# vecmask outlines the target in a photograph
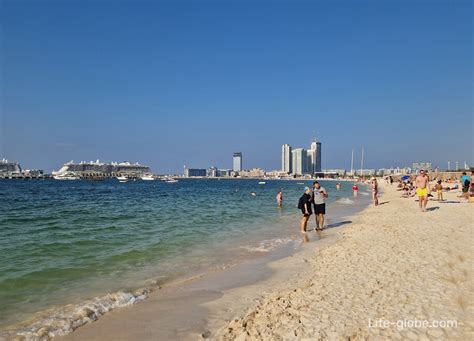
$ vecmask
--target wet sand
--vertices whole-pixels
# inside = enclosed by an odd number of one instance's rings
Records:
[[[289,277],[285,283],[271,288],[242,313],[236,311],[233,317],[223,326],[219,327],[218,317],[212,325],[218,329],[212,338],[222,340],[249,340],[332,339],[376,339],[465,340],[474,338],[473,225],[474,205],[465,203],[459,203],[458,192],[445,193],[446,202],[429,201],[427,213],[419,212],[417,202],[412,198],[408,199],[400,198],[401,193],[390,186],[385,186],[385,192],[380,199],[382,205],[369,208],[353,217],[353,223],[340,232],[341,240],[321,250],[307,248],[297,255],[297,259],[286,259],[273,265],[277,272],[284,272],[299,262],[305,264],[305,271]],[[229,305],[233,298],[243,299],[249,289],[241,288],[225,295],[210,305],[217,307],[226,300]]]
[[[387,186],[380,200],[383,205],[369,208],[344,221],[340,226],[320,233],[308,232],[309,242],[296,252],[291,244],[265,257],[260,257],[238,265],[231,269],[214,273],[182,285],[162,288],[142,303],[113,311],[94,323],[86,325],[58,340],[163,340],[168,339],[193,340],[206,339],[229,340],[252,340],[374,338],[432,339],[470,339],[474,338],[473,279],[473,204],[448,202],[460,200],[455,192],[445,194],[445,204],[430,200],[427,213],[420,213],[414,198],[402,199],[394,187]],[[416,321],[455,321],[458,326],[411,328],[409,322]],[[394,323],[403,320],[406,328],[393,324],[385,328],[374,326],[381,319]]]

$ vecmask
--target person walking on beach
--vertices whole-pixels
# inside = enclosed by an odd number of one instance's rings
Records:
[[[300,232],[302,233],[306,233],[307,229],[307,225],[309,218],[312,213],[311,204],[311,190],[309,187],[305,187],[304,193],[300,198],[298,203],[298,207],[302,212],[302,216],[300,226]]]
[[[324,227],[324,223],[325,217],[324,219],[325,211],[325,200],[328,196],[326,189],[320,185],[318,181],[314,181],[313,186],[312,201],[314,205],[314,210],[316,225],[316,231],[323,231]]]
[[[281,190],[277,193],[276,198],[276,199],[278,207],[281,207],[282,205],[283,199],[283,195]]]
[[[371,180],[372,192],[372,196],[373,202],[375,206],[378,206],[378,186],[377,179],[374,177],[372,177]]]
[[[429,178],[426,174],[424,170],[420,170],[419,175],[415,178],[416,193],[419,198],[419,205],[420,211],[425,212],[426,212],[426,208],[428,199],[429,190],[428,185],[429,187]]]
[[[442,193],[443,188],[442,184],[442,180],[438,180],[436,185],[435,188],[437,192],[437,200],[440,201],[444,201],[443,196],[443,191]]]
[[[463,172],[461,177],[460,180],[461,184],[462,192],[463,197],[467,200],[469,200],[469,191],[472,180],[470,176],[468,176],[466,172]]]

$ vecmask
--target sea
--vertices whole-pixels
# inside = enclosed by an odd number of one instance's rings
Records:
[[[219,179],[180,179],[176,184],[157,181],[133,181],[121,183],[114,179],[102,181],[62,181],[47,179],[43,180],[0,180],[0,335],[12,336],[12,332],[27,335],[44,326],[52,329],[50,335],[61,335],[69,332],[89,319],[95,319],[113,308],[129,305],[146,299],[147,295],[158,287],[212,271],[219,271],[250,258],[265,254],[281,246],[290,244],[297,248],[301,240],[299,229],[300,213],[296,206],[305,186],[311,186],[312,181],[265,180],[265,184],[258,184],[262,180]],[[350,182],[341,182],[342,188],[336,191],[336,181],[320,181],[330,194],[327,200],[327,224],[329,228],[341,225],[347,217],[361,210],[369,204],[368,190],[362,185],[357,197],[353,196]],[[279,190],[283,190],[283,206],[278,208],[275,197]],[[310,219],[310,228],[314,228],[314,219]]]

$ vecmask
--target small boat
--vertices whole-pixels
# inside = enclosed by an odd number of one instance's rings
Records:
[[[257,183],[260,185],[264,185],[267,183],[265,181],[261,181]]]
[[[117,176],[116,179],[117,177],[117,181],[118,179],[120,183],[125,183],[129,181],[129,178],[126,176]]]
[[[149,174],[148,175],[144,175],[140,177],[142,179],[140,180],[147,181],[153,181],[156,179],[152,176],[154,175]]]
[[[161,181],[163,181],[167,183],[175,183],[179,181],[169,176],[163,176],[165,177],[161,178]]]

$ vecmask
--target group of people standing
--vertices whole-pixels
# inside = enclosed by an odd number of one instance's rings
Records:
[[[309,219],[313,212],[314,211],[316,223],[315,231],[323,231],[324,227],[324,216],[326,212],[325,205],[325,200],[328,196],[326,189],[320,185],[318,181],[313,181],[313,188],[306,187],[303,195],[300,199],[298,204],[298,208],[302,211],[302,217],[301,221],[300,228],[301,233],[306,233]]]

